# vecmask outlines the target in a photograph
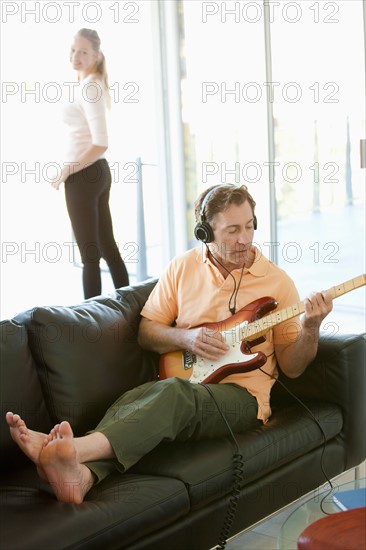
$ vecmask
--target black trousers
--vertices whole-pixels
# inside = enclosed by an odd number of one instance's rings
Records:
[[[100,159],[86,168],[70,176],[65,182],[65,194],[67,207],[73,230],[80,253],[83,265],[83,279],[84,297],[89,298],[101,294],[100,258],[104,258],[110,271],[115,288],[129,285],[129,277],[125,264],[122,259],[115,241],[109,204],[109,198],[111,183],[111,175],[107,159]]]

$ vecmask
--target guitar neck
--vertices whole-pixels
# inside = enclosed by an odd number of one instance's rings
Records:
[[[272,328],[284,322],[285,321],[300,315],[305,311],[304,302],[302,301],[283,309],[272,313],[260,319],[248,324],[243,324],[241,328],[241,340],[252,341],[264,335]],[[331,288],[325,292],[328,294],[334,299],[363,286],[366,284],[366,275],[364,274]]]

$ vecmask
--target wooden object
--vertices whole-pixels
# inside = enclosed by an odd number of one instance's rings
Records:
[[[336,513],[330,515],[322,518],[309,525],[301,534],[298,539],[297,544],[298,550],[366,550],[366,507],[362,507]]]

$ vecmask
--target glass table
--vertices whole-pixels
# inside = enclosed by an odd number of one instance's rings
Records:
[[[339,507],[334,503],[333,498],[338,492],[352,489],[365,487],[366,483],[366,478],[361,479],[356,479],[350,482],[338,485],[334,481],[332,482],[334,489],[330,492],[330,486],[312,494],[314,495],[304,502],[290,514],[282,526],[279,533],[277,544],[278,550],[296,550],[298,538],[304,529],[317,520],[330,514],[336,513],[341,511]]]

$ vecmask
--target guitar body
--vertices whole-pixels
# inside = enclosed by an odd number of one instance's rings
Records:
[[[264,297],[252,302],[240,310],[234,315],[222,321],[202,325],[214,331],[220,332],[223,339],[230,347],[229,351],[218,360],[210,361],[187,351],[180,351],[163,354],[160,358],[159,368],[161,380],[171,377],[180,377],[195,383],[216,383],[231,374],[242,372],[249,372],[263,366],[266,361],[266,357],[262,352],[252,353],[251,348],[264,341],[264,335],[273,327],[283,322],[299,315],[305,311],[304,301],[297,303],[282,310],[270,313],[279,305],[273,297]],[[340,284],[325,291],[333,299],[362,286],[366,285],[366,275],[363,274],[355,278]]]
[[[222,321],[200,325],[216,332],[220,332],[222,337],[230,347],[229,352],[217,360],[211,361],[186,351],[177,351],[164,354],[160,357],[159,366],[160,379],[165,379],[171,377],[178,377],[186,379],[194,383],[217,383],[228,375],[240,372],[249,372],[263,366],[266,361],[266,357],[262,352],[252,353],[248,342],[242,339],[243,328],[259,319],[276,308],[278,304],[273,297],[264,297],[250,303],[241,309],[237,313]],[[251,347],[265,340],[261,337],[251,341]]]

